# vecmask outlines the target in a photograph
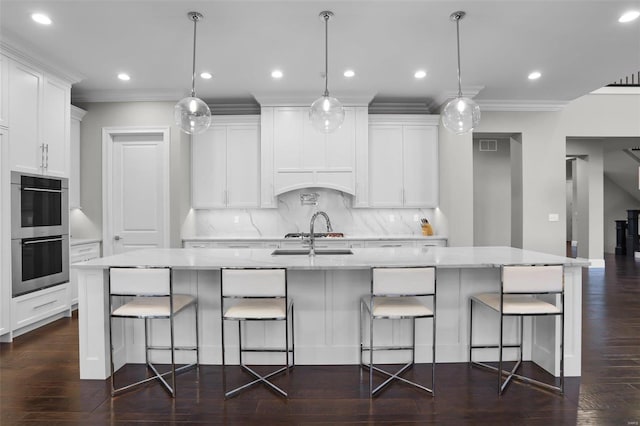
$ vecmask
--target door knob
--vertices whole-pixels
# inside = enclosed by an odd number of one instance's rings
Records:
[[[114,238],[114,240],[118,241],[122,238],[118,235],[115,235]]]

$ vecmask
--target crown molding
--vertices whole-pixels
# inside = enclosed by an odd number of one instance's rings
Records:
[[[282,106],[310,106],[320,95],[316,92],[308,93],[290,93],[274,95],[273,93],[252,93],[252,95],[260,105],[261,107]],[[332,94],[345,106],[368,106],[375,94],[373,93],[352,93],[348,94]]]
[[[87,90],[80,91],[76,90],[72,90],[72,103],[107,102],[128,102],[167,101],[176,102],[184,96],[183,90],[161,89],[147,89],[143,90]]]
[[[590,92],[590,94],[601,95],[601,94],[608,95],[640,95],[640,87],[618,86],[606,86],[599,89]]]
[[[76,120],[81,121],[83,118],[87,113],[87,111],[73,105],[71,105],[70,108],[70,112],[71,118]]]
[[[436,114],[370,114],[368,117],[369,124],[395,124],[402,123],[404,124],[439,125],[440,115]]]
[[[448,101],[457,97],[459,92],[456,90],[448,90],[443,92],[436,96],[433,100],[428,106],[430,111],[438,111],[442,105]],[[463,96],[472,99],[477,96],[479,92],[485,88],[482,84],[481,86],[463,86],[462,89]]]
[[[517,101],[505,100],[478,100],[481,111],[517,112],[555,112],[560,111],[566,107],[569,103],[569,101],[527,100]]]
[[[429,114],[430,110],[426,102],[393,102],[377,101],[373,100],[369,106],[369,114]]]
[[[83,75],[60,65],[50,60],[34,54],[26,53],[31,49],[15,40],[3,34],[0,44],[0,53],[10,58],[19,62],[25,62],[47,73],[55,75],[56,77],[66,81],[71,85],[79,82],[84,79]]]

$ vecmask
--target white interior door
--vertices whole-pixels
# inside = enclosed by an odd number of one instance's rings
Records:
[[[105,254],[116,254],[136,249],[168,247],[169,225],[169,129],[111,129],[104,129],[103,142],[107,151],[105,169],[106,198],[103,206],[105,222],[103,228]]]

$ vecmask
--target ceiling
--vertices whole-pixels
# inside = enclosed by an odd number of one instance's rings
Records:
[[[321,95],[324,87],[324,26],[318,15],[325,9],[336,13],[329,23],[329,92],[339,98],[422,104],[433,110],[456,93],[456,30],[448,15],[460,9],[468,13],[460,23],[463,91],[484,106],[563,104],[640,69],[640,20],[621,25],[616,19],[628,9],[640,10],[640,1],[594,0],[483,1],[389,0],[366,1],[262,0],[161,1],[87,0],[2,0],[0,4],[0,33],[3,43],[25,51],[81,78],[72,88],[73,102],[135,100],[177,100],[190,92],[193,26],[186,13],[194,9],[205,15],[198,25],[197,71],[211,71],[213,79],[196,81],[197,95],[211,103],[286,98],[312,99]],[[46,12],[54,22],[49,27],[36,24],[29,17],[34,12]],[[419,81],[412,76],[417,69],[427,70],[427,77]],[[536,69],[543,74],[539,80],[529,81],[527,75]],[[280,80],[271,79],[270,72],[277,68],[285,74]],[[130,73],[131,80],[124,83],[115,77],[120,72]],[[356,76],[349,79],[342,75],[347,68],[355,70]]]

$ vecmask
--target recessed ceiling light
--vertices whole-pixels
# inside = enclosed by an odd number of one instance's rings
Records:
[[[128,74],[124,73],[119,73],[117,77],[121,80],[124,81],[128,81],[130,80],[130,76]]]
[[[355,76],[355,72],[354,71],[349,69],[349,70],[344,71],[344,77],[350,78]]]
[[[639,17],[640,15],[640,11],[629,11],[625,13],[619,18],[618,22],[623,23],[625,23],[633,21]]]
[[[427,74],[426,71],[422,70],[419,70],[414,73],[414,77],[417,79],[421,79],[426,77]]]
[[[202,72],[200,75],[201,78],[206,79],[210,79],[212,78],[212,74],[208,72]]]
[[[539,79],[541,77],[541,73],[538,71],[533,71],[528,75],[528,79],[533,80]]]
[[[280,70],[275,70],[271,72],[271,74],[272,78],[277,79],[279,79],[283,77],[283,72]]]
[[[36,22],[43,25],[50,25],[52,22],[50,18],[46,15],[41,13],[32,13],[31,18]]]

